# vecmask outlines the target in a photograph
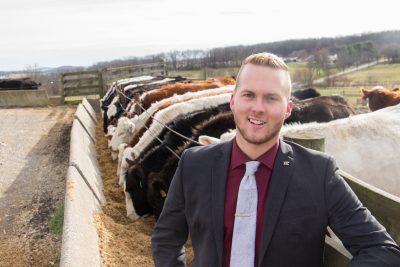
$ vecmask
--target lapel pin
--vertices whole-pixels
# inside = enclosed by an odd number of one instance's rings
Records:
[[[283,165],[285,166],[289,166],[289,161],[283,161]]]

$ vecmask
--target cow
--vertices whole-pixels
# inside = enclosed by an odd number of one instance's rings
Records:
[[[361,89],[362,97],[363,101],[368,99],[368,104],[369,108],[371,111],[375,111],[386,107],[396,105],[400,103],[400,94],[397,87],[391,90],[385,89],[369,89],[363,88]]]
[[[332,95],[330,96],[320,96],[303,100],[293,101],[293,106],[291,114],[285,121],[284,123],[287,124],[299,122],[302,123],[313,122],[326,122],[337,119],[348,117],[351,115],[355,114],[354,108],[350,104],[345,98],[339,95]]]
[[[148,176],[147,180],[148,184],[147,188],[148,192],[147,196],[148,198],[148,202],[152,209],[154,215],[157,220],[161,212],[164,202],[167,193],[173,176],[178,164],[179,158],[171,154],[165,161],[162,167],[159,171],[151,171]],[[201,123],[193,128],[191,138],[195,140],[201,135],[205,135],[217,137],[231,128],[235,127],[232,111],[227,111],[211,117],[206,121]],[[185,142],[175,150],[175,153],[180,156],[185,149],[198,145],[193,142]]]
[[[20,79],[0,79],[0,90],[27,90],[38,89],[38,88],[41,84],[34,81],[29,78],[22,78]]]
[[[316,89],[312,88],[308,88],[306,89],[296,90],[292,92],[292,96],[296,99],[298,100],[302,100],[310,98],[312,98],[316,97],[321,96],[319,92]]]

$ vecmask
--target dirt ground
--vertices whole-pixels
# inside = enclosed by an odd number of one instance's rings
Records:
[[[50,233],[48,223],[52,217],[56,208],[63,205],[65,190],[65,179],[68,166],[69,156],[70,131],[76,106],[59,106],[61,107],[0,109],[0,118],[0,267],[27,266],[59,266],[59,262],[61,247],[61,235]]]

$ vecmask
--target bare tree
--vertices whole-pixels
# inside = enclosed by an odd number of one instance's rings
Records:
[[[171,51],[167,53],[167,58],[170,60],[167,60],[171,63],[173,70],[176,70],[177,68],[177,66],[179,58],[180,52],[177,50],[173,50],[175,51]]]
[[[324,71],[324,73],[326,76],[329,71],[329,65],[330,61],[329,59],[330,53],[328,49],[324,48],[319,48],[314,51],[315,70],[316,69],[318,75],[320,75],[320,70]]]
[[[294,82],[298,82],[305,85],[309,87],[311,87],[313,86],[313,82],[316,77],[314,67],[313,68],[312,64],[307,64],[307,67],[305,68],[301,68],[296,70],[293,75],[293,80]]]
[[[38,81],[38,77],[40,72],[39,69],[39,64],[37,63],[32,64],[34,65],[27,65],[25,69],[26,71],[27,76],[31,78],[32,80],[37,81]]]

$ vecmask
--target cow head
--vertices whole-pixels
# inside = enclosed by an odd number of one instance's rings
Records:
[[[372,90],[364,88],[361,89],[362,96],[362,100],[367,100],[368,97]]]

